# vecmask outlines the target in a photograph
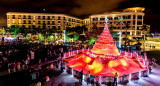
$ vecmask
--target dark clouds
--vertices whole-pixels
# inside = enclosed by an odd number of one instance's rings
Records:
[[[80,7],[76,7],[71,10],[71,12],[72,14],[80,16],[81,15],[85,15],[99,13],[104,13],[105,11],[109,11],[109,10],[114,9],[119,6],[118,5],[118,4],[123,1],[125,0],[78,0],[76,3],[80,5]]]
[[[43,9],[46,9],[46,12],[51,13],[61,13],[66,14],[77,17],[82,18],[88,17],[89,15],[94,14],[103,13],[109,11],[123,11],[121,10],[129,7],[133,7],[137,6],[144,7],[146,8],[145,13],[145,18],[144,22],[151,25],[151,31],[158,31],[160,28],[158,20],[160,20],[160,11],[158,0],[0,0],[0,25],[6,25],[6,17],[5,13],[10,11],[25,12],[43,12]]]

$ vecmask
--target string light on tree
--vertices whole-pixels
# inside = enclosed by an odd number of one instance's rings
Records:
[[[120,22],[120,26],[119,37],[119,48],[121,48],[121,43],[122,31],[121,32],[122,28],[122,23],[123,19],[124,18],[120,17],[118,18]]]

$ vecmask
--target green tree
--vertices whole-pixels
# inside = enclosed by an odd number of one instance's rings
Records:
[[[79,35],[76,33],[73,35],[74,39],[73,37],[74,41],[77,41],[79,39]]]
[[[146,35],[145,32],[147,32],[147,28],[146,24],[143,24],[142,29],[142,31],[144,35],[143,39],[144,37],[144,45],[143,43],[144,49],[143,49],[145,52],[145,38],[146,40],[145,35]]]
[[[127,37],[128,33],[127,35],[127,30],[130,28],[129,23],[126,23],[126,27],[125,34],[125,48],[127,45],[127,40],[129,42],[128,38]],[[129,46],[129,43],[128,44]]]
[[[20,27],[15,25],[12,25],[9,29],[9,31],[10,33],[15,35],[19,34],[20,30]]]
[[[143,32],[144,35],[144,38],[146,34],[145,34],[147,32],[147,25],[146,24],[143,24],[141,31]],[[145,38],[144,39],[145,39]]]
[[[27,34],[30,33],[30,30],[27,28],[23,26],[21,27],[20,28],[20,33],[24,36],[26,37]]]

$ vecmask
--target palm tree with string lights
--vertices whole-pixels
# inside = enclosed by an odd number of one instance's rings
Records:
[[[122,28],[123,19],[124,18],[120,17],[118,18],[120,22],[120,26],[119,37],[119,48],[121,48],[121,42],[122,30],[121,32]]]
[[[125,35],[125,48],[127,45],[127,34],[128,36],[127,32],[130,27],[128,22],[127,24],[126,22],[126,26]],[[129,43],[128,42],[128,44],[129,44]]]
[[[144,42],[144,49],[143,49],[145,52],[145,33],[147,30],[147,25],[145,24],[143,24],[142,29],[141,29],[144,35],[144,40],[143,38]]]

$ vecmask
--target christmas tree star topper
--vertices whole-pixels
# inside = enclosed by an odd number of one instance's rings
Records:
[[[107,18],[106,17],[105,22],[108,22],[109,19]]]

